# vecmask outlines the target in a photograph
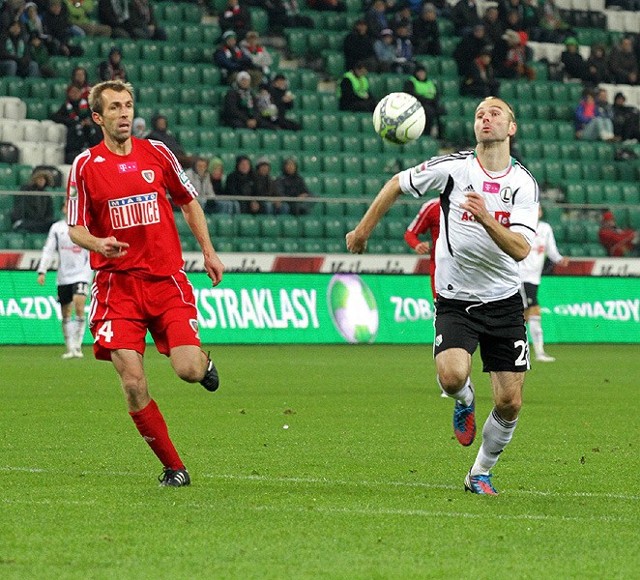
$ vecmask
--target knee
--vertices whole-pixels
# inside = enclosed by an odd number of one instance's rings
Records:
[[[186,382],[195,383],[202,380],[205,369],[203,361],[198,358],[187,360],[183,360],[174,365],[175,371],[179,378]]]
[[[454,393],[460,390],[464,385],[468,377],[468,375],[455,368],[453,369],[438,369],[438,379],[439,383],[444,390],[449,393]]]
[[[495,401],[496,412],[506,421],[513,421],[517,419],[522,406],[522,401],[520,397],[513,397],[511,398],[502,398]]]

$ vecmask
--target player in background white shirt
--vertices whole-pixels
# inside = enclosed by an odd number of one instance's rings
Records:
[[[523,304],[519,293],[520,283],[518,263],[528,255],[536,232],[538,217],[538,186],[530,172],[510,155],[510,138],[516,134],[517,126],[512,108],[503,99],[488,97],[480,102],[475,111],[474,128],[477,144],[475,150],[437,157],[395,175],[383,187],[357,226],[346,237],[347,249],[355,254],[363,252],[373,229],[399,196],[405,192],[419,198],[430,189],[439,189],[441,202],[440,233],[436,250],[436,304],[434,352],[438,384],[455,402],[453,423],[455,436],[464,447],[472,444],[476,434],[474,389],[470,379],[472,356],[479,344],[484,372],[490,373],[494,406],[482,429],[482,443],[475,460],[464,481],[465,489],[477,494],[497,495],[490,471],[513,436],[521,406],[525,373],[530,367]]]
[[[541,320],[541,309],[537,297],[546,255],[555,264],[568,265],[568,260],[561,255],[558,250],[552,228],[547,222],[539,221],[532,247],[528,256],[519,263],[519,269],[521,281],[521,292],[525,309],[524,313],[525,319],[529,326],[529,332],[534,349],[536,360],[542,362],[554,362],[555,358],[548,355],[544,349],[544,341]],[[543,216],[542,207],[539,207],[539,218]]]
[[[52,224],[42,251],[42,256],[38,268],[38,284],[44,285],[47,271],[58,256],[57,282],[58,292],[58,300],[61,306],[62,327],[66,348],[66,352],[62,354],[62,359],[83,358],[81,347],[86,325],[85,311],[86,301],[92,276],[92,272],[89,262],[89,252],[72,242],[69,235],[69,228],[64,218]],[[61,211],[66,216],[67,211],[67,203],[66,197]]]

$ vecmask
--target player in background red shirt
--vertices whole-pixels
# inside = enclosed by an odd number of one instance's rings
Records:
[[[68,183],[68,215],[69,233],[74,243],[89,250],[92,269],[96,271],[92,291],[90,328],[94,337],[94,352],[97,359],[111,360],[119,376],[131,416],[139,432],[162,463],[161,485],[179,487],[190,484],[190,477],[170,438],[164,418],[149,392],[143,365],[146,332],[150,332],[159,351],[169,357],[174,370],[181,379],[191,383],[200,382],[208,391],[215,391],[219,384],[216,366],[201,349],[193,289],[184,272],[180,242],[168,194],[179,207],[202,250],[205,270],[215,286],[222,280],[224,268],[213,247],[197,194],[174,155],[159,141],[137,139],[131,135],[134,112],[133,87],[121,81],[107,81],[93,86],[89,98],[93,120],[102,128],[104,141],[79,155],[74,161]]]
[[[417,215],[405,231],[404,238],[408,245],[419,254],[423,255],[430,252],[429,259],[429,267],[432,295],[435,301],[437,297],[435,286],[435,250],[440,228],[440,202],[439,198],[434,198],[424,203],[421,207]],[[430,231],[432,243],[430,245],[428,241],[422,241],[417,237],[426,233]]]

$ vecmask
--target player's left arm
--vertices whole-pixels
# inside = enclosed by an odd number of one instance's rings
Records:
[[[459,206],[473,214],[476,221],[482,225],[487,233],[500,249],[515,260],[519,262],[526,258],[530,251],[531,247],[531,242],[526,238],[524,234],[517,231],[513,231],[499,223],[491,213],[487,210],[483,196],[475,192],[469,192],[466,196],[466,201]],[[531,233],[535,234],[535,225]]]
[[[213,246],[208,230],[205,216],[201,206],[197,199],[194,199],[188,203],[181,206],[181,210],[185,219],[198,243],[202,250],[204,258],[204,267],[214,286],[218,285],[222,279],[224,271],[224,266],[218,256]]]

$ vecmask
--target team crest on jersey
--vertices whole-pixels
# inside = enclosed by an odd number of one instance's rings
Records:
[[[506,203],[508,203],[512,200],[513,194],[512,189],[509,187],[504,187],[500,192],[500,196],[502,201]]]
[[[152,170],[143,170],[141,173],[145,181],[149,183],[153,183],[155,175],[155,172]]]
[[[78,191],[77,187],[75,183],[71,183],[69,187],[69,197],[72,198],[77,198],[78,196]]]

